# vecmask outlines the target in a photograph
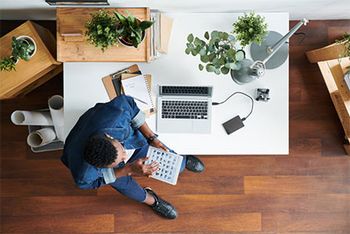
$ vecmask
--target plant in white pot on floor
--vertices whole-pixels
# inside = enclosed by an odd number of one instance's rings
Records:
[[[0,71],[10,71],[15,70],[16,64],[19,60],[20,59],[24,60],[25,61],[29,61],[34,55],[36,51],[36,46],[35,42],[31,37],[27,36],[20,36],[18,37],[13,37],[11,47],[12,45],[12,51],[11,55],[4,58],[0,61]]]

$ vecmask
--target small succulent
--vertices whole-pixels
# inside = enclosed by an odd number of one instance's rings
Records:
[[[122,41],[128,45],[134,46],[136,49],[138,46],[142,41],[145,35],[145,30],[153,25],[154,22],[150,21],[141,21],[132,15],[125,16],[117,12],[114,12],[118,24],[117,29],[117,33],[119,37]]]
[[[88,41],[96,47],[100,48],[103,52],[109,47],[118,44],[118,35],[116,31],[116,27],[117,21],[115,17],[111,16],[108,12],[103,10],[99,10],[99,11],[91,14],[91,19],[87,22],[85,26],[87,30],[85,34],[87,37]]]
[[[347,57],[350,56],[350,34],[346,32],[345,32],[342,39],[338,40],[335,41],[338,43],[344,43],[345,47],[345,49],[342,55],[339,56],[343,57]]]
[[[213,72],[218,75],[222,73],[223,74],[228,74],[231,69],[239,69],[239,65],[237,62],[244,59],[245,55],[244,51],[236,49],[235,45],[236,41],[233,35],[231,35],[225,32],[217,31],[213,31],[210,33],[205,31],[204,35],[205,41],[197,37],[194,38],[193,34],[189,34],[187,38],[187,47],[185,51],[186,54],[191,54],[194,56],[200,55],[200,61],[206,65],[200,64],[198,67],[201,71],[205,68],[207,72]]]
[[[238,20],[234,23],[233,24],[233,31],[232,31],[236,36],[238,41],[240,41],[241,46],[245,46],[250,44],[253,42],[257,43],[257,44],[261,45],[262,42],[267,33],[267,23],[265,22],[265,18],[259,15],[257,15],[253,12],[249,12],[251,13],[246,13],[242,16],[238,17]]]
[[[3,58],[0,62],[0,71],[8,71],[17,70],[15,69],[16,63],[17,60],[12,57],[7,57]]]

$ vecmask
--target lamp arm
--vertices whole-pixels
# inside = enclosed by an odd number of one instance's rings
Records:
[[[299,22],[283,37],[271,47],[268,47],[267,50],[269,54],[262,62],[265,64],[282,46],[302,25],[306,25],[308,22],[308,20],[304,18]]]

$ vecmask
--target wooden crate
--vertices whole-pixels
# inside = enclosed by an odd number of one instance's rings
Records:
[[[37,24],[27,21],[1,38],[0,39],[0,58],[11,55],[12,47],[12,38],[13,36],[17,37],[23,35],[31,36],[37,45],[37,50],[33,57],[28,61],[20,60],[16,65],[16,71],[0,71],[0,78],[1,82],[0,89],[0,99],[7,99],[22,96],[39,86],[51,78],[62,72],[62,64],[56,61],[55,57],[56,51],[56,42],[54,37],[48,30]]]
[[[350,143],[350,92],[344,80],[344,75],[350,65],[350,57],[346,57],[344,58],[331,60],[318,62],[318,65],[320,69],[329,92],[339,118],[344,129],[345,135],[345,140]],[[349,156],[350,154],[350,147],[348,143],[344,145],[346,151]]]
[[[314,63],[322,61],[331,60],[336,59],[342,57],[345,50],[346,50],[345,46],[345,42],[341,43],[334,43],[324,47],[306,52],[306,55],[310,63]]]
[[[150,29],[146,30],[146,35],[144,41],[140,44],[138,48],[128,47],[121,45],[109,47],[103,52],[98,48],[88,42],[85,33],[85,24],[91,17],[91,13],[96,12],[102,8],[57,8],[57,57],[58,61],[65,62],[90,61],[105,62],[148,62],[150,59]],[[126,15],[129,13],[141,20],[150,20],[150,12],[149,8],[103,8],[110,12],[116,11],[122,14]]]

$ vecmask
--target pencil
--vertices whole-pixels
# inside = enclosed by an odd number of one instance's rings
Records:
[[[148,105],[148,103],[138,98],[134,97],[131,97],[134,99],[138,101],[147,105]]]

